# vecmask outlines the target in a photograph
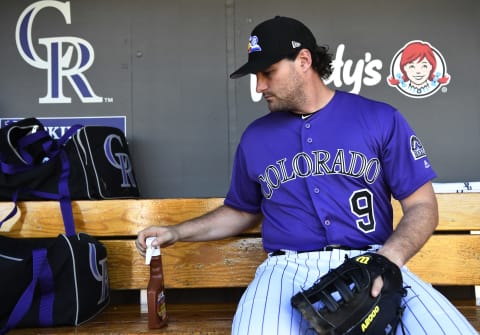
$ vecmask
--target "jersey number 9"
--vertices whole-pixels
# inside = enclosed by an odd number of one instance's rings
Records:
[[[365,233],[369,233],[375,230],[375,221],[373,201],[373,195],[368,189],[364,189],[353,192],[350,198],[350,202],[351,212],[357,217],[356,224],[359,229]]]

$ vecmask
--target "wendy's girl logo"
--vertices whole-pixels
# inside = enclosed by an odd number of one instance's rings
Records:
[[[447,85],[450,81],[451,76],[447,74],[447,69],[445,61],[442,55],[433,47],[427,42],[417,40],[408,42],[402,49],[400,49],[396,54],[392,60],[390,70],[390,76],[386,79],[389,85],[396,88],[404,95],[414,98],[424,98],[432,95],[438,91],[443,86]]]

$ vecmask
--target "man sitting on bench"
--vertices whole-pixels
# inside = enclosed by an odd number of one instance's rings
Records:
[[[230,187],[223,206],[201,217],[168,227],[150,227],[138,233],[136,247],[142,255],[145,251],[145,238],[156,236],[153,245],[168,246],[178,241],[204,241],[220,239],[235,235],[255,225],[263,218],[262,239],[264,248],[269,254],[243,295],[234,318],[232,334],[306,334],[309,330],[308,322],[291,306],[290,299],[296,293],[311,286],[321,276],[343,263],[345,255],[351,257],[370,251],[383,255],[401,268],[407,294],[403,299],[404,313],[402,319],[406,334],[478,334],[461,313],[440,293],[413,274],[403,265],[418,252],[438,225],[438,208],[431,181],[436,177],[421,142],[402,115],[390,105],[328,88],[323,82],[331,73],[331,57],[326,47],[319,46],[310,30],[299,21],[284,17],[275,17],[256,26],[249,39],[248,62],[232,74],[232,78],[255,73],[257,79],[256,90],[262,94],[271,112],[253,122],[245,131],[237,148]],[[391,196],[400,200],[404,214],[397,228],[393,231]],[[377,296],[383,286],[382,278],[378,276],[370,294]]]

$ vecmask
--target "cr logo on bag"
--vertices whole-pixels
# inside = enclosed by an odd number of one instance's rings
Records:
[[[102,288],[100,297],[98,301],[98,305],[103,304],[109,297],[109,285],[107,265],[107,258],[105,258],[98,260],[101,270],[99,270],[97,262],[97,252],[96,247],[93,243],[89,243],[89,250],[90,268],[92,272],[93,277],[98,281],[102,283]]]
[[[119,142],[122,147],[122,140],[119,135],[111,134],[105,139],[104,144],[104,149],[105,155],[109,163],[114,167],[122,171],[122,182],[121,187],[136,187],[136,183],[134,178],[132,165],[129,156],[124,152],[112,152],[112,142],[115,140]]]

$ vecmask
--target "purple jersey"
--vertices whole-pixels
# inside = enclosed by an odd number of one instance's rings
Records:
[[[332,100],[321,110],[306,118],[286,112],[274,112],[256,120],[245,130],[237,149],[230,188],[224,203],[234,208],[253,213],[262,212],[264,216],[262,227],[263,244],[267,252],[282,249],[302,251],[319,249],[326,245],[339,244],[357,248],[373,244],[383,244],[393,231],[391,197],[402,199],[436,176],[429,163],[424,148],[412,129],[398,111],[389,105],[337,90]]]

